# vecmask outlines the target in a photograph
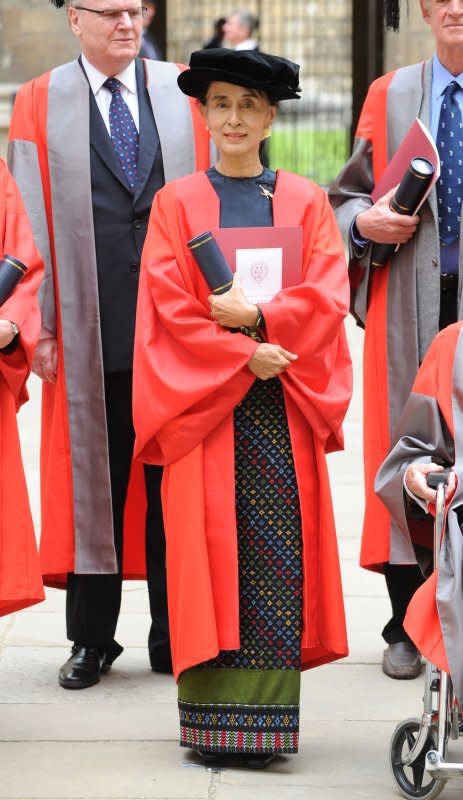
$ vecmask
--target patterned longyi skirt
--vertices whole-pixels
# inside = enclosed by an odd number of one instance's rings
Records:
[[[235,450],[235,474],[240,592],[240,650],[220,651],[218,657],[181,673],[179,684],[180,742],[182,746],[218,753],[294,753],[298,750],[302,600],[302,547],[300,511],[295,471],[281,383],[278,378],[267,381],[257,380],[234,412]]]

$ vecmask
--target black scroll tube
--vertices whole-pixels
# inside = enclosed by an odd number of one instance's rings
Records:
[[[434,168],[431,162],[425,158],[415,157],[410,162],[408,169],[399,185],[395,194],[390,203],[390,209],[399,214],[411,216],[415,214],[426,193],[434,173]],[[372,249],[371,263],[372,267],[384,267],[393,256],[398,244],[390,244],[374,243]]]
[[[233,274],[230,267],[212,234],[209,230],[192,239],[187,243],[212,293],[218,295],[225,293],[231,288],[233,280]]]
[[[7,255],[5,254],[0,262],[0,307],[12,293],[15,287],[25,274],[27,270],[27,266],[13,256]]]

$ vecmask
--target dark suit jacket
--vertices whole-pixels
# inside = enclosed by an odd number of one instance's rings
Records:
[[[140,262],[152,202],[155,194],[164,184],[163,166],[158,134],[145,83],[144,70],[141,61],[136,60],[136,70],[140,120],[138,179],[135,194],[131,191],[92,93],[90,97],[90,150],[92,193],[103,353],[104,372],[114,372],[132,369],[135,319]]]

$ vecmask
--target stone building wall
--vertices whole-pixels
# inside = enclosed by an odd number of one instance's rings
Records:
[[[324,108],[343,108],[350,114],[351,72],[351,18],[352,2],[367,2],[371,0],[245,0],[203,0],[193,3],[189,0],[167,0],[168,28],[168,58],[187,63],[191,51],[200,47],[211,36],[213,20],[242,4],[259,15],[261,22],[259,34],[261,48],[293,58],[301,64],[301,80],[304,91],[304,103],[315,103]],[[78,51],[77,42],[69,30],[65,13],[52,7],[47,0],[0,0],[0,155],[4,154],[6,133],[14,91],[24,81],[74,57]],[[410,13],[403,12],[400,34],[386,34],[385,69],[390,69],[427,57],[432,53],[433,43],[429,28],[422,21],[417,0],[409,0]]]
[[[69,29],[64,11],[58,10],[45,0],[28,0],[26,4],[20,0],[0,0],[0,83],[21,83],[42,72],[73,57],[77,51],[74,37]]]
[[[11,108],[11,100],[17,87],[33,77],[73,58],[78,51],[75,38],[69,30],[65,13],[54,8],[45,0],[28,0],[27,4],[19,0],[0,0],[0,155],[5,156],[7,131]]]
[[[192,4],[190,0],[170,0],[168,7],[168,37],[169,57],[176,61],[187,62],[191,51],[199,48],[210,37],[214,20],[238,7],[245,7],[260,18],[258,41],[262,50],[288,57],[301,64],[301,78],[303,89],[310,94],[329,93],[334,97],[350,95],[351,49],[351,16],[352,0],[244,0],[204,0],[200,3]]]

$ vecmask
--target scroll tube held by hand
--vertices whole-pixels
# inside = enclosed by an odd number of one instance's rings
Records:
[[[218,295],[222,294],[230,290],[233,280],[233,273],[230,267],[212,234],[209,230],[195,237],[187,243],[212,293]]]
[[[434,167],[428,159],[416,157],[411,160],[408,168],[398,187],[390,204],[391,210],[399,214],[413,216],[419,209],[427,196],[429,187],[434,174]],[[398,244],[390,244],[374,243],[372,248],[371,263],[372,267],[384,267],[398,248]]]
[[[5,254],[0,261],[0,307],[12,293],[18,283],[24,276],[27,270],[27,266],[19,260],[12,256]]]

